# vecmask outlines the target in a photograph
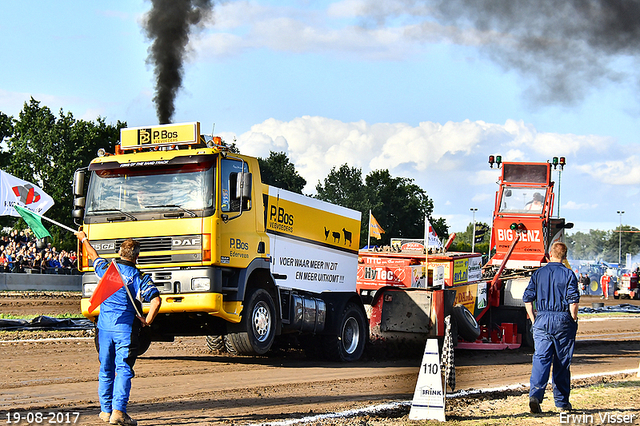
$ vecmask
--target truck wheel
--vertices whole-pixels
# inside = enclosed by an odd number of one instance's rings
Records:
[[[250,295],[245,306],[241,323],[242,327],[245,331],[237,333],[231,333],[227,335],[227,348],[231,347],[238,355],[261,355],[267,352],[272,346],[275,336],[275,322],[276,314],[275,305],[269,292],[263,289],[257,288]]]
[[[464,305],[459,304],[454,306],[453,311],[453,315],[457,325],[459,336],[469,342],[474,342],[480,335],[480,328],[474,316]]]
[[[208,350],[212,352],[225,352],[225,341],[224,336],[220,335],[206,335],[206,342]]]
[[[363,354],[368,334],[366,315],[361,307],[354,303],[348,303],[343,312],[338,334],[336,335],[327,335],[323,336],[323,349],[326,357],[331,360],[336,361],[350,362],[358,360]]]

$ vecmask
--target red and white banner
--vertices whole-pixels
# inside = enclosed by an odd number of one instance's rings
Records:
[[[21,217],[12,206],[17,205],[40,215],[43,215],[48,209],[54,205],[54,200],[39,187],[29,182],[20,179],[10,174],[0,170],[0,216],[10,216]]]

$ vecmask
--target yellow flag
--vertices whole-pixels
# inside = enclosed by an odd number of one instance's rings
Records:
[[[374,216],[370,213],[370,235],[375,238],[379,239],[381,238],[381,234],[385,232],[378,223]]]

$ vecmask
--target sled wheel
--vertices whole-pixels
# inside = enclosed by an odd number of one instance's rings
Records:
[[[474,316],[464,305],[459,304],[453,307],[453,315],[457,324],[458,332],[459,336],[469,342],[474,342],[480,335],[480,328]]]

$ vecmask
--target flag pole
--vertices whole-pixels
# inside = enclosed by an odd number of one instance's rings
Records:
[[[371,251],[370,241],[370,237],[371,221],[371,210],[369,210],[369,216],[368,233],[368,237],[367,250],[370,251]]]
[[[78,231],[71,228],[54,220],[38,214],[32,211],[29,211],[33,214],[54,224],[59,226],[60,227],[73,233],[79,232]]]
[[[428,274],[428,253],[429,233],[427,216],[425,213],[424,226],[424,234],[425,256],[425,288],[429,287]]]

